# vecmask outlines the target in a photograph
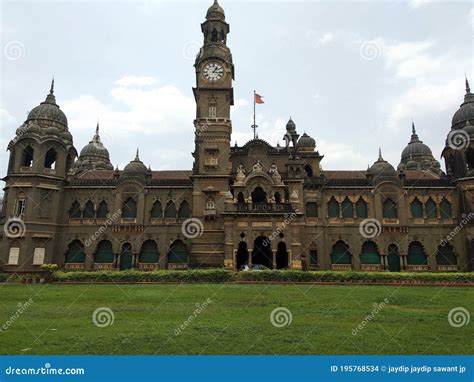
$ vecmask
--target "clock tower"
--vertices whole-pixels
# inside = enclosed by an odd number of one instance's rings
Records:
[[[195,60],[196,86],[193,91],[196,104],[195,135],[195,143],[193,173],[193,216],[203,222],[203,234],[192,241],[190,266],[223,266],[223,255],[224,229],[217,222],[217,218],[223,213],[224,209],[225,198],[229,196],[229,181],[231,169],[230,158],[230,143],[232,128],[230,117],[230,106],[234,104],[232,82],[234,78],[234,69],[231,52],[227,45],[227,36],[229,32],[229,25],[225,20],[225,14],[223,9],[216,0],[208,10],[205,21],[200,25],[203,35],[203,45]]]

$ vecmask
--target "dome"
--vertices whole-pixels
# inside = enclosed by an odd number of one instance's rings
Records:
[[[459,109],[455,113],[452,119],[452,127],[458,127],[458,125],[469,120],[474,120],[474,94],[471,94],[468,80],[466,78],[466,93],[463,104],[461,104]]]
[[[381,150],[379,148],[379,156],[378,160],[366,171],[371,175],[394,175],[397,173],[396,172],[393,166],[388,162],[383,159],[381,154]]]
[[[407,160],[412,157],[417,157],[426,156],[433,157],[432,152],[430,148],[420,140],[416,132],[415,127],[413,122],[412,124],[412,133],[411,140],[402,152],[401,157],[402,162],[408,161]]]
[[[45,101],[31,110],[28,115],[26,122],[35,120],[40,121],[42,120],[50,122],[57,123],[67,129],[67,119],[64,113],[60,109],[56,102],[54,94],[54,79],[51,86],[50,92],[47,96]]]
[[[108,150],[105,147],[100,140],[99,131],[99,124],[96,128],[96,133],[91,141],[81,150],[80,155],[80,159],[84,159],[87,157],[95,157],[102,158],[106,160],[106,162],[110,163],[110,158]]]
[[[130,176],[139,175],[146,175],[150,172],[149,171],[145,165],[141,161],[140,162],[138,148],[137,151],[136,158],[128,164],[125,167],[123,171],[123,175],[132,175]]]
[[[287,132],[292,133],[290,132],[295,132],[296,130],[296,126],[294,122],[291,118],[291,116],[289,120],[287,123],[286,128]]]
[[[306,147],[315,148],[316,144],[315,139],[314,139],[305,133],[299,138],[298,143],[298,147]]]
[[[222,7],[219,5],[217,0],[214,0],[214,2],[212,6],[207,10],[206,16],[206,20],[215,19],[225,20],[225,13]]]

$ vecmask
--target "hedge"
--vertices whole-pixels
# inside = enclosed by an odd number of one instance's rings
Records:
[[[248,282],[350,282],[387,283],[398,282],[455,283],[474,283],[474,273],[400,273],[378,272],[332,271],[308,271],[286,270],[250,271],[237,273],[223,269],[215,269],[211,270],[162,270],[146,272],[132,270],[128,271],[83,271],[67,272],[59,271],[54,273],[53,281],[58,282],[168,282],[201,283]]]
[[[223,269],[212,269],[204,270],[175,270],[139,271],[135,270],[121,271],[57,271],[53,273],[52,282],[59,282],[130,282],[134,283],[149,282],[208,283],[245,282],[326,282],[377,283],[454,283],[465,284],[474,283],[474,272],[468,273],[414,273],[337,271],[309,271],[287,270],[250,271],[237,273]],[[0,273],[0,282],[17,282],[26,275],[19,276]]]

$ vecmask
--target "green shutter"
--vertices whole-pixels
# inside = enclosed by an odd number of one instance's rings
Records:
[[[97,218],[102,219],[108,218],[107,217],[108,212],[108,207],[106,202],[104,201],[102,201],[99,205],[97,212]]]
[[[339,204],[333,197],[328,203],[328,216],[332,218],[339,217]]]
[[[398,254],[398,250],[396,246],[394,245],[390,245],[388,249],[388,267],[390,272],[398,272],[401,270],[400,263],[400,258]]]
[[[333,247],[333,251],[331,255],[331,263],[334,264],[351,264],[351,256],[349,251],[345,244],[341,243],[336,243]]]
[[[408,254],[407,259],[407,264],[410,265],[426,265],[427,263],[427,259],[425,255],[422,247],[421,244],[417,243],[411,243],[409,246]]]
[[[157,249],[156,243],[152,241],[146,241],[143,245],[141,251],[139,255],[139,262],[142,263],[158,263],[159,261],[159,253]]]
[[[187,264],[188,260],[188,254],[187,250],[185,246],[182,242],[177,242],[173,243],[168,254],[168,262],[171,263],[176,263]]]
[[[313,265],[318,265],[318,260],[317,251],[315,250],[310,250],[310,264]]]
[[[417,199],[415,199],[411,204],[411,213],[413,218],[423,218],[423,207],[421,202]]]
[[[451,205],[444,197],[440,204],[440,214],[442,219],[448,219],[452,217]]]
[[[68,250],[68,251],[65,256],[65,263],[84,263],[85,261],[85,254],[84,247],[82,243],[78,241],[74,241],[69,245]]]
[[[162,218],[162,210],[161,203],[158,201],[156,201],[153,205],[151,212],[151,218],[153,218],[157,219]]]
[[[364,200],[360,199],[359,199],[356,204],[356,214],[357,218],[367,218],[368,216],[368,211],[367,204]]]
[[[306,216],[309,217],[318,217],[317,204],[318,203],[312,202],[308,202],[306,205]]]
[[[362,247],[362,252],[360,256],[360,260],[362,264],[380,264],[380,256],[374,243],[365,243]]]
[[[389,219],[396,219],[397,217],[397,209],[396,205],[394,201],[390,199],[388,199],[384,201],[383,206],[383,217]]]
[[[429,198],[425,205],[425,209],[427,218],[430,219],[436,219],[437,217],[437,207],[434,201],[430,198]]]
[[[100,242],[94,256],[94,262],[97,263],[113,263],[114,261],[114,255],[112,249],[112,244],[108,241],[104,242]]]
[[[342,216],[345,218],[353,218],[354,214],[354,211],[352,202],[349,199],[345,198],[342,204]]]
[[[190,209],[189,205],[186,201],[182,202],[182,203],[178,212],[178,218],[181,219],[185,219],[190,217]]]
[[[124,244],[120,255],[120,270],[122,270],[131,269],[132,267],[133,258],[130,244]]]

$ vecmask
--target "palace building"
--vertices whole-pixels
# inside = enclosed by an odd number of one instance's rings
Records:
[[[282,132],[286,145],[274,147],[262,139],[252,139],[243,146],[231,145],[234,66],[232,55],[227,43],[229,28],[223,8],[215,0],[202,24],[203,45],[195,61],[196,82],[193,92],[196,104],[196,117],[189,129],[190,138],[193,130],[195,144],[193,169],[156,172],[142,164],[139,153],[123,169],[113,168],[107,148],[101,142],[99,126],[89,143],[77,152],[66,116],[58,105],[53,84],[44,102],[32,109],[8,145],[10,156],[5,182],[0,243],[0,268],[6,272],[27,272],[40,270],[43,263],[54,263],[65,269],[175,269],[220,267],[237,270],[243,266],[260,264],[269,268],[382,271],[471,271],[474,247],[474,140],[474,97],[467,81],[464,101],[454,115],[442,155],[446,165],[446,174],[412,127],[412,134],[396,168],[386,161],[381,153],[366,171],[332,171],[324,168],[323,154],[318,151],[315,139],[304,134],[291,118]]]

